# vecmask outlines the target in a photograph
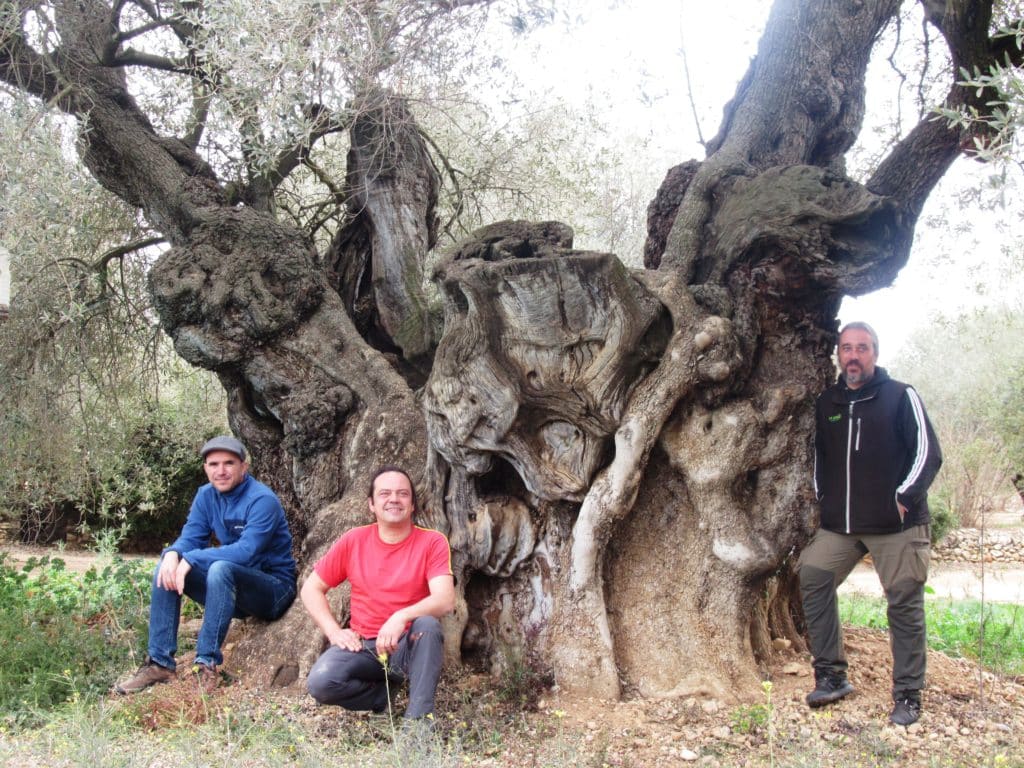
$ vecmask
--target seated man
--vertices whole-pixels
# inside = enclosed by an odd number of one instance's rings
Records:
[[[409,722],[433,713],[435,692],[443,661],[443,636],[438,618],[453,610],[455,597],[449,545],[443,533],[415,526],[412,519],[417,503],[409,474],[396,467],[383,467],[371,480],[368,505],[377,522],[347,531],[316,564],[302,586],[301,598],[311,617],[330,642],[330,647],[321,655],[310,670],[307,683],[310,694],[320,703],[338,705],[351,710],[384,711],[388,705],[387,675],[394,683],[409,680],[409,704],[404,716]],[[327,591],[347,580],[351,584],[350,627],[342,628],[335,618],[327,601]]]
[[[277,619],[290,607],[296,595],[296,565],[291,552],[292,539],[282,506],[274,492],[247,474],[246,450],[240,441],[227,435],[210,439],[200,450],[209,483],[199,488],[179,538],[162,552],[152,585],[147,659],[134,676],[113,688],[119,694],[135,693],[157,683],[175,680],[177,637],[182,594],[206,606],[197,642],[194,672],[206,692],[216,687],[218,679],[216,666],[224,661],[220,650],[233,617],[253,616],[269,620]],[[220,546],[210,544],[213,536]]]

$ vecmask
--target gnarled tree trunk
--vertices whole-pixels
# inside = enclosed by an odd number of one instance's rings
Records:
[[[321,255],[309,235],[276,218],[264,192],[235,195],[190,141],[160,135],[130,94],[116,41],[121,6],[88,0],[51,5],[60,34],[59,48],[44,55],[29,44],[25,18],[3,26],[0,71],[6,81],[88,122],[79,142],[83,162],[107,189],[141,210],[172,246],[151,270],[151,289],[161,322],[185,360],[218,373],[228,393],[231,425],[253,452],[255,474],[278,490],[287,509],[304,571],[346,527],[365,521],[366,479],[381,462],[408,466],[427,501],[422,520],[449,533],[460,600],[447,629],[450,661],[494,669],[512,654],[550,667],[561,686],[607,697],[742,693],[777,635],[799,641],[791,566],[815,518],[810,473],[813,396],[829,381],[839,301],[889,283],[908,256],[914,225],[925,198],[967,139],[942,121],[924,120],[863,185],[845,176],[843,158],[862,126],[865,69],[875,40],[900,9],[898,0],[777,0],[760,47],[704,159],[672,169],[652,206],[644,270],[628,271],[613,255],[573,251],[571,230],[562,224],[509,222],[484,228],[444,257],[434,278],[444,300],[444,332],[434,338],[420,270],[435,242],[438,176],[407,104],[384,89],[368,89],[347,121],[350,143],[344,202],[350,220]],[[324,642],[298,605],[284,619],[251,632],[232,658],[263,681],[286,685],[301,679]],[[992,59],[988,2],[924,3],[952,52],[951,84],[960,67],[986,66]],[[985,98],[950,85],[949,104],[988,109]]]

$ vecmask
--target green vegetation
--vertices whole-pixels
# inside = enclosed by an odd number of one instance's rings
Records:
[[[889,372],[898,378],[912,383],[921,393],[943,449],[944,465],[929,493],[933,522],[932,537],[937,540],[956,527],[980,527],[1014,490],[1024,488],[1024,350],[1018,341],[1024,329],[1024,314],[1018,306],[979,310],[976,314],[943,320],[916,333]],[[951,367],[949,350],[955,350],[956,364]],[[1013,270],[1019,271],[1019,256]]]
[[[765,704],[758,703],[739,707],[732,711],[730,718],[730,727],[733,732],[739,734],[750,734],[766,728],[770,718],[770,708]]]
[[[0,666],[0,722],[9,725],[33,724],[50,716],[45,712],[71,699],[92,698],[109,688],[112,679],[122,670],[145,643],[152,566],[148,563],[114,558],[100,568],[94,567],[81,576],[67,571],[62,560],[55,558],[32,559],[19,570],[12,565],[5,553],[0,553],[0,641],[5,661]]]
[[[929,647],[949,655],[979,660],[986,668],[999,674],[1011,676],[1024,674],[1024,606],[974,601],[930,600],[926,602],[926,619]],[[882,629],[888,628],[885,599],[856,595],[839,595],[840,613],[844,624]]]
[[[611,766],[606,734],[569,729],[566,711],[537,712],[540,680],[522,664],[499,682],[470,676],[444,682],[435,732],[413,733],[393,728],[387,715],[351,715],[313,705],[306,697],[239,686],[223,688],[208,696],[184,680],[130,697],[107,696],[110,683],[137,663],[143,648],[151,564],[112,557],[83,574],[70,573],[59,558],[35,559],[19,569],[0,553],[0,645],[5,651],[0,671],[0,764],[92,766],[101,754],[104,766],[142,767],[158,764],[281,766],[317,766],[327,764],[365,767],[503,765],[515,755],[531,754],[533,766]],[[845,762],[832,752],[809,746],[798,733],[775,722],[771,683],[765,683],[765,700],[729,712],[730,731],[743,742],[716,741],[703,747],[704,756],[717,756],[727,765],[753,744],[769,750],[758,765],[901,765],[901,748],[876,728],[850,733],[832,745],[869,762]],[[928,603],[929,634],[934,648],[977,658],[979,626],[985,627],[984,665],[1001,674],[1020,674],[1024,664],[1024,607],[987,604],[945,601]],[[882,628],[885,624],[883,600],[842,596],[841,607],[846,623]],[[973,764],[1005,767],[1022,765],[1015,753],[997,750]],[[931,765],[952,766],[962,763],[937,759]]]

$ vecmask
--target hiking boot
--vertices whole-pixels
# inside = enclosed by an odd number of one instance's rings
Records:
[[[919,699],[911,697],[903,697],[896,700],[894,707],[889,717],[890,722],[895,725],[908,726],[914,723],[919,719],[921,711],[921,703]]]
[[[213,665],[198,662],[192,665],[191,671],[201,692],[208,694],[212,693],[218,686],[220,681],[220,676],[215,666]]]
[[[817,708],[837,701],[854,692],[854,688],[848,681],[844,674],[826,674],[816,674],[816,688],[806,696],[806,703],[812,708]]]
[[[147,656],[145,661],[139,668],[135,675],[126,681],[115,685],[113,689],[115,693],[122,695],[131,694],[141,691],[155,684],[168,683],[176,679],[176,672],[156,664]]]

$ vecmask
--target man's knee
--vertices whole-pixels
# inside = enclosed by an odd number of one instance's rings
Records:
[[[307,678],[307,689],[310,695],[320,704],[330,703],[336,695],[337,691],[337,685],[331,678],[327,669],[316,663],[311,670]]]
[[[235,582],[235,573],[238,566],[234,563],[223,560],[219,560],[212,563],[207,572],[206,576],[207,590],[226,587],[233,587]]]
[[[440,621],[436,618],[432,616],[422,616],[415,619],[411,625],[409,631],[411,640],[419,640],[421,637],[428,636],[439,639],[443,642],[443,632]]]
[[[338,695],[339,685],[344,683],[341,673],[341,665],[337,663],[337,653],[332,653],[333,648],[329,650],[320,656],[311,668],[307,678],[307,689],[311,696],[319,703],[334,703]]]
[[[886,596],[888,604],[888,609],[890,616],[915,618],[919,613],[923,615],[924,601],[924,583],[909,579],[904,579],[889,586],[886,591]]]
[[[825,590],[835,590],[835,575],[832,571],[824,569],[811,565],[802,563],[798,572],[801,591],[802,594],[816,593]]]

